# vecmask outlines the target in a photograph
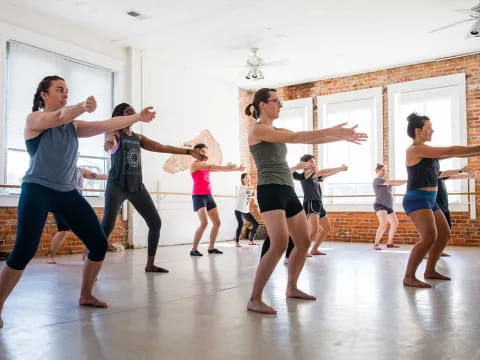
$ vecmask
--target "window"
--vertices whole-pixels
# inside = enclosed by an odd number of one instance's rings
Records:
[[[389,152],[390,174],[392,178],[401,179],[407,179],[405,160],[406,148],[411,145],[411,140],[406,133],[407,124],[406,117],[413,112],[430,117],[434,131],[430,145],[435,146],[466,145],[466,109],[465,86],[465,74],[456,74],[454,75],[444,76],[390,85],[388,89],[389,115]],[[465,165],[468,161],[458,158],[453,158],[440,161],[441,170],[458,169]],[[466,181],[445,181],[448,192],[455,192],[466,191]],[[458,204],[461,200],[460,196],[449,196],[449,202]],[[405,193],[406,186],[394,188],[397,193]],[[401,197],[396,197],[397,204],[401,201]]]
[[[91,114],[84,114],[80,117],[84,120],[94,119],[98,120],[107,119],[111,116],[111,110],[113,106],[113,72],[93,65],[82,63],[58,54],[43,50],[14,41],[9,41],[7,45],[7,76],[6,99],[6,146],[5,183],[12,185],[20,184],[29,164],[29,157],[27,153],[23,134],[25,118],[31,110],[33,97],[37,85],[42,78],[48,75],[57,74],[65,79],[69,87],[69,104],[73,104],[83,101],[87,96],[94,95],[97,101],[97,110]],[[103,149],[103,135],[93,137],[79,139],[79,153],[78,166],[87,167],[102,173],[107,171],[107,158]],[[100,181],[86,182],[86,186],[103,189],[105,184]],[[19,193],[18,189],[10,189],[9,193]]]
[[[295,132],[313,130],[313,103],[311,98],[305,98],[303,99],[291,100],[283,102],[283,107],[281,111],[279,119],[275,120],[274,125],[277,128],[285,128]],[[299,163],[301,156],[308,153],[312,154],[314,146],[306,144],[287,144],[287,161],[289,166],[292,167]],[[303,192],[299,182],[295,181],[295,190],[299,196],[303,196]]]
[[[360,145],[344,142],[338,142],[319,145],[319,168],[327,168],[338,167],[345,163],[348,167],[348,171],[339,173],[326,179],[323,185],[325,195],[343,195],[348,197],[331,198],[325,197],[324,202],[331,204],[370,204],[374,200],[369,197],[354,197],[354,195],[372,195],[372,181],[375,175],[375,165],[382,157],[382,138],[383,134],[382,109],[382,88],[369,89],[335,94],[317,97],[319,128],[330,127],[342,123],[348,123],[348,126],[358,125],[358,130],[367,133],[369,137],[368,141]]]

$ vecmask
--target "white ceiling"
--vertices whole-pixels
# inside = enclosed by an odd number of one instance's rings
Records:
[[[172,65],[193,64],[201,68],[215,69],[220,75],[243,87],[275,86],[296,83],[373,70],[477,51],[480,51],[480,38],[464,39],[470,24],[464,24],[430,35],[429,30],[464,19],[465,15],[453,11],[460,8],[469,8],[477,4],[478,0],[325,0],[244,0],[236,2],[232,0],[177,0],[173,1],[137,0],[3,0],[0,4],[0,20],[44,32],[57,23],[60,29],[84,30],[93,38],[106,40],[114,45],[131,46],[144,49]],[[283,60],[286,65],[264,68],[265,81],[255,83],[242,79],[243,69],[230,66],[244,64],[252,45],[260,48],[259,55],[266,60]],[[152,17],[143,21],[127,17],[124,13],[131,8]],[[59,38],[68,38],[68,31],[56,31]]]

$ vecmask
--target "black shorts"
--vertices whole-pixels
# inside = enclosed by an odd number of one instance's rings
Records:
[[[206,207],[207,211],[208,211],[217,207],[217,206],[211,194],[207,194],[209,195],[192,195],[193,207],[193,209],[195,212],[204,207]]]
[[[324,218],[327,214],[325,209],[324,209],[322,201],[318,200],[312,200],[308,201],[304,201],[303,203],[303,207],[308,218],[309,214],[313,214],[317,215],[319,219]]]
[[[58,215],[55,213],[53,213],[53,216],[55,220],[58,232],[59,231],[69,231],[71,230],[69,225],[67,225],[65,221]]]
[[[284,210],[287,218],[294,216],[303,210],[303,208],[295,192],[293,187],[287,185],[271,184],[264,185],[257,186],[257,199],[260,210],[261,213],[273,210]]]
[[[383,210],[387,211],[387,216],[395,211],[393,209],[380,204],[374,204],[373,207],[375,212]]]

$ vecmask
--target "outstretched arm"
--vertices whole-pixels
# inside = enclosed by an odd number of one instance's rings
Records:
[[[194,162],[191,166],[191,172],[194,172],[198,170],[222,171],[224,172],[237,171],[244,171],[244,167],[242,165],[238,166],[235,164],[220,165],[208,164],[203,162],[197,161],[199,162]]]
[[[186,155],[190,155],[196,159],[204,161],[208,159],[208,156],[202,155],[200,149],[188,149],[166,145],[161,144],[143,135],[139,135],[140,139],[140,144],[143,149],[150,151],[162,153],[179,154]]]
[[[261,124],[255,125],[252,129],[251,135],[253,142],[260,141],[284,143],[294,143],[315,144],[319,144],[337,141],[344,140],[359,144],[368,138],[367,134],[355,132],[356,126],[349,128],[345,127],[346,123],[345,123],[332,127],[319,130],[309,131],[295,132],[285,129],[277,129]]]
[[[479,171],[475,168],[467,165],[460,169],[449,170],[443,171],[441,172],[439,177],[440,179],[444,178],[459,179],[471,178],[475,178],[475,174]]]
[[[66,106],[56,111],[47,112],[45,111],[37,111],[32,113],[27,117],[25,129],[25,138],[28,139],[35,137],[44,130],[58,126],[67,124],[73,121],[77,117],[85,112],[93,112],[96,108],[96,100],[91,96],[84,101],[72,106]]]
[[[347,171],[348,169],[348,167],[344,164],[342,164],[342,166],[334,168],[328,168],[322,169],[317,171],[314,176],[316,177],[320,177],[325,178],[329,176],[331,176],[343,171]]]
[[[480,146],[461,146],[439,147],[434,147],[423,144],[413,146],[408,149],[408,153],[416,157],[423,158],[428,158],[445,159],[453,157],[461,157],[480,156]]]
[[[388,180],[382,185],[387,186],[400,186],[408,182],[405,180],[398,180],[390,179],[392,180]]]
[[[145,122],[151,122],[155,118],[156,114],[152,107],[147,107],[137,114],[126,116],[122,116],[114,117],[108,120],[100,121],[87,121],[77,120],[74,122],[76,129],[78,137],[89,137],[108,132],[125,128],[129,126],[138,121]]]
[[[101,180],[107,180],[108,178],[108,174],[99,174],[90,170],[86,168],[81,168],[83,173],[83,177],[86,179]]]

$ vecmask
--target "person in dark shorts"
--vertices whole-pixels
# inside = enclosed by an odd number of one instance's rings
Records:
[[[306,154],[301,157],[299,164],[291,169],[295,180],[300,181],[304,194],[303,207],[306,214],[309,227],[310,238],[312,242],[312,246],[310,250],[310,255],[327,255],[319,250],[320,245],[327,237],[330,232],[331,228],[327,213],[323,205],[322,196],[322,192],[320,184],[326,178],[343,171],[347,171],[348,167],[344,164],[339,167],[322,169],[318,170],[315,157],[310,154]],[[300,173],[296,170],[304,170]]]
[[[215,248],[215,244],[219,229],[221,224],[218,210],[212,194],[210,182],[210,172],[215,171],[243,171],[244,167],[233,164],[228,164],[224,166],[220,165],[209,164],[204,161],[194,161],[190,167],[190,171],[193,182],[192,199],[193,205],[193,209],[197,214],[200,220],[200,224],[195,233],[192,248],[190,252],[190,256],[204,256],[198,249],[199,243],[208,224],[208,218],[212,223],[212,228],[210,234],[210,240],[208,250],[208,254],[222,254],[223,252]],[[199,151],[206,159],[208,155],[208,149],[205,144],[199,143],[194,146],[194,150]]]
[[[467,165],[461,169],[457,169],[451,170],[441,171],[438,182],[438,189],[436,201],[438,206],[439,206],[445,217],[449,226],[450,230],[452,229],[451,216],[449,206],[448,193],[446,187],[445,180],[477,179],[479,178],[479,171],[476,169]],[[442,251],[441,257],[449,257],[450,255]]]
[[[290,298],[298,298],[308,300],[315,300],[316,298],[298,289],[297,282],[305,262],[310,243],[305,212],[294,190],[293,178],[286,160],[287,148],[286,143],[304,143],[315,144],[345,140],[356,143],[366,140],[367,135],[355,132],[356,126],[347,129],[344,124],[325,129],[311,131],[293,132],[289,130],[274,128],[273,123],[279,116],[282,104],[274,89],[263,88],[256,92],[251,103],[245,108],[245,114],[259,120],[250,129],[248,137],[248,144],[257,168],[257,200],[267,231],[270,236],[270,248],[260,260],[255,278],[251,295],[247,305],[249,311],[267,314],[276,314],[275,310],[263,302],[262,298],[263,290],[274,269],[287,247],[289,234],[290,234],[295,246],[291,254],[288,266],[288,276],[286,296]]]
[[[377,164],[376,169],[376,177],[373,182],[373,188],[375,195],[375,200],[373,206],[374,210],[379,221],[379,226],[377,229],[374,243],[373,250],[381,250],[380,243],[388,223],[390,224],[386,248],[398,248],[399,246],[394,244],[394,236],[399,223],[397,216],[393,209],[393,203],[392,186],[400,186],[406,183],[406,180],[398,180],[388,179],[385,166],[382,164]]]

